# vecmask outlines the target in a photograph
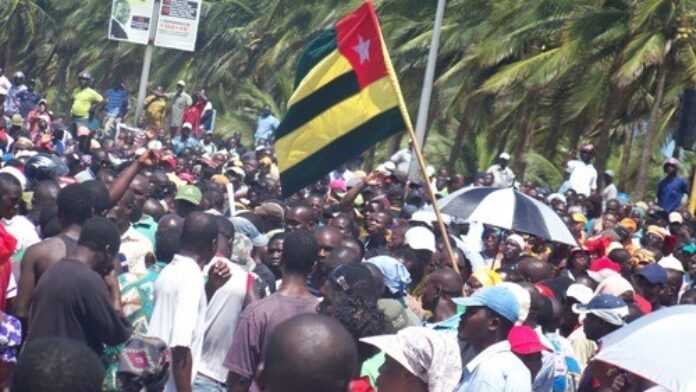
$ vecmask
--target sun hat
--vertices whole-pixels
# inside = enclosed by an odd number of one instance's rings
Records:
[[[660,265],[656,263],[652,263],[644,266],[638,271],[638,275],[643,277],[652,284],[657,285],[663,285],[667,283],[667,274],[664,268]]]
[[[662,267],[667,270],[672,270],[684,273],[685,271],[683,265],[677,258],[672,255],[669,255],[662,258],[658,263]]]
[[[547,351],[554,351],[542,343],[537,333],[531,327],[524,325],[514,326],[510,331],[508,335],[508,341],[511,347],[511,351],[516,354],[525,355]]]
[[[581,304],[577,304],[573,305],[572,309],[574,313],[582,315],[591,313],[607,322],[617,326],[625,325],[624,318],[630,313],[627,304],[620,298],[616,296],[608,294],[601,294],[594,297],[590,302],[585,305]]]
[[[499,286],[494,286],[490,287],[485,287],[478,290],[469,297],[463,298],[454,298],[453,301],[458,305],[469,307],[486,307],[500,316],[513,323],[517,322],[519,318],[519,314],[520,306],[518,301],[514,294],[507,288]]]
[[[628,218],[623,218],[618,224],[622,226],[629,230],[629,232],[634,233],[637,229],[637,224],[634,219]]]
[[[418,250],[427,250],[434,253],[436,252],[435,237],[432,231],[427,228],[421,226],[417,226],[411,228],[407,230],[405,234],[404,241],[411,249]]]
[[[21,115],[19,114],[13,114],[11,118],[11,125],[16,126],[22,126],[24,121]]]
[[[392,335],[385,335],[363,338],[359,341],[376,347],[397,362],[412,374],[427,383],[429,392],[449,392],[455,389],[460,380],[462,369],[461,357],[456,336],[451,334],[446,334],[424,327],[408,327]]]
[[[181,200],[186,201],[195,205],[199,205],[202,200],[202,194],[198,187],[191,185],[182,185],[178,190],[175,196],[175,200]]]

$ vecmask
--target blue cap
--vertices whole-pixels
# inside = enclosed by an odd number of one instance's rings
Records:
[[[591,301],[585,305],[580,304],[576,304],[573,308],[577,313],[584,313],[589,312],[595,310],[608,310],[621,308],[627,306],[627,305],[622,298],[609,294],[600,294],[594,297],[593,297]]]
[[[661,284],[663,285],[667,283],[667,274],[664,268],[660,265],[656,263],[652,263],[645,266],[638,271],[638,275],[642,276],[652,284]]]
[[[469,307],[480,306],[486,307],[513,323],[517,322],[519,318],[519,302],[513,293],[506,288],[498,286],[481,288],[469,297],[452,299],[456,304]]]
[[[382,272],[385,286],[389,289],[391,293],[399,295],[404,295],[408,287],[412,280],[409,272],[403,264],[393,257],[387,256],[377,256],[367,260],[366,262],[374,265]]]

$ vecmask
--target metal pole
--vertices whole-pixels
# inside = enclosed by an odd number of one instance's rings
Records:
[[[150,28],[150,36],[144,54],[143,63],[139,85],[136,107],[136,114],[133,125],[138,126],[143,110],[143,105],[147,90],[151,65],[155,34],[157,27],[159,11],[159,0],[155,0]]]
[[[426,68],[416,123],[416,142],[422,151],[428,117],[428,114],[431,98],[440,39],[445,8],[446,4],[446,0],[438,0],[437,8],[429,53],[428,62]],[[417,180],[419,176],[417,160],[411,159],[409,171],[409,181]],[[412,148],[412,156],[415,156],[415,149]],[[424,181],[429,181],[425,177]]]

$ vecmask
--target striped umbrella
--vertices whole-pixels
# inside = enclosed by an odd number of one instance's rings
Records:
[[[548,206],[511,188],[478,187],[459,190],[438,201],[438,205],[443,213],[448,215],[459,221],[481,223],[508,230],[530,234],[550,241],[577,246],[577,242],[562,219]]]

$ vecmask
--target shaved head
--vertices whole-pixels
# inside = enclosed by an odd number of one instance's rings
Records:
[[[520,259],[517,269],[523,280],[533,283],[537,283],[554,277],[554,266],[551,264],[530,256],[527,256]]]
[[[443,268],[437,270],[430,274],[429,279],[433,281],[436,285],[440,287],[445,291],[449,293],[461,293],[463,288],[463,282],[461,277],[458,273],[453,270],[449,268]]]
[[[358,371],[358,355],[356,345],[353,338],[345,328],[335,319],[320,315],[308,314],[295,317],[278,325],[271,335],[268,345],[265,364],[260,380],[268,392],[300,392],[311,391],[334,392],[346,392],[351,380]]]
[[[315,212],[311,207],[303,205],[299,205],[290,208],[287,212],[285,217],[286,231],[295,231],[301,229],[311,231],[315,228],[317,218]]]
[[[326,258],[333,250],[339,246],[343,238],[343,234],[336,228],[332,226],[322,226],[315,231],[315,239],[319,247],[319,258],[322,259]]]

